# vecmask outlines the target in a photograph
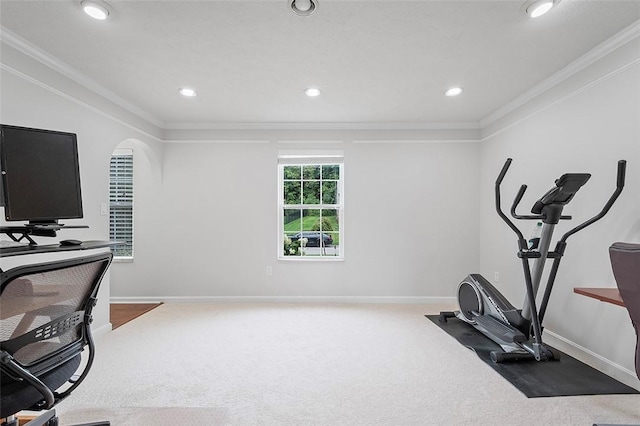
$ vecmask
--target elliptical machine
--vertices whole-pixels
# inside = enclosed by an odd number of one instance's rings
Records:
[[[621,159],[618,163],[616,189],[600,212],[595,216],[565,233],[557,242],[554,251],[549,251],[554,229],[560,220],[571,220],[571,216],[562,215],[563,208],[572,200],[576,193],[590,178],[590,174],[575,173],[565,174],[555,181],[555,186],[542,196],[534,205],[531,210],[532,215],[518,215],[516,209],[524,195],[528,185],[521,186],[513,202],[510,213],[513,218],[521,220],[536,220],[542,222],[542,232],[537,246],[529,246],[522,233],[501,209],[500,186],[513,160],[508,157],[495,183],[495,204],[498,215],[517,234],[519,250],[517,256],[521,259],[525,280],[526,294],[522,309],[516,309],[489,281],[479,274],[470,274],[460,283],[457,293],[459,312],[441,312],[439,320],[443,322],[454,316],[472,325],[486,336],[501,346],[503,351],[492,351],[490,355],[493,362],[513,361],[531,359],[538,361],[555,360],[559,359],[559,354],[548,347],[542,342],[542,323],[561,259],[565,252],[567,238],[599,220],[606,215],[624,188],[626,161]],[[536,298],[547,259],[554,259],[539,310],[536,304]],[[530,265],[529,259],[533,259],[533,269]]]

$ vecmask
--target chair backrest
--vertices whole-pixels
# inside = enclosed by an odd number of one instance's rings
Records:
[[[638,338],[638,329],[640,326],[640,244],[617,242],[612,245],[609,250],[613,273],[623,301],[628,311]],[[640,379],[640,340],[637,340],[635,361],[636,373]]]
[[[101,281],[112,259],[111,252],[72,259],[17,267],[0,274],[0,318],[1,394],[0,417],[6,417],[25,409],[42,409],[49,408],[68,395],[86,376],[93,360],[94,346],[90,330],[91,315]],[[75,373],[80,361],[80,353],[89,346],[89,359],[76,382],[62,392],[55,392]]]

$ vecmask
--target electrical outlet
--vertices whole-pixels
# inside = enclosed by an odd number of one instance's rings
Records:
[[[268,276],[272,276],[273,270],[272,272],[272,268],[271,266],[267,266],[266,269],[266,275]]]
[[[499,272],[495,271],[497,272],[494,272],[494,282],[499,282]]]
[[[103,215],[107,215],[108,213],[108,207],[107,203],[103,202],[101,203],[100,204],[100,214]]]

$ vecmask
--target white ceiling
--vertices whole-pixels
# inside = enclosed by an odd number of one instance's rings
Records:
[[[154,122],[168,128],[206,126],[287,123],[381,124],[402,126],[431,124],[476,125],[495,111],[640,19],[640,1],[593,0],[563,0],[549,14],[533,20],[525,15],[522,0],[375,1],[321,0],[314,16],[300,17],[289,11],[288,0],[183,1],[171,0],[158,1],[108,0],[115,13],[106,21],[94,21],[82,13],[79,0],[14,1],[0,0],[0,22],[5,34],[12,33],[52,56],[83,79],[136,107]],[[465,92],[457,98],[446,98],[442,93],[451,85],[464,85]],[[195,87],[199,96],[193,99],[181,98],[176,91],[183,86]],[[307,86],[318,86],[323,92],[319,98],[307,98],[302,92]]]

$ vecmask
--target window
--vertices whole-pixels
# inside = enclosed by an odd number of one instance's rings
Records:
[[[343,252],[343,158],[341,153],[292,154],[280,153],[279,158],[279,244],[279,259],[343,259]]]
[[[115,150],[111,158],[110,165],[110,192],[109,196],[110,214],[110,239],[127,243],[113,248],[112,252],[115,258],[133,258],[133,154],[131,150]]]

